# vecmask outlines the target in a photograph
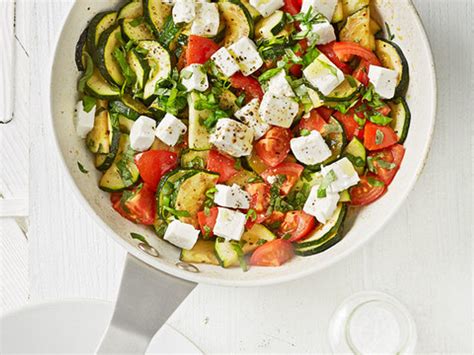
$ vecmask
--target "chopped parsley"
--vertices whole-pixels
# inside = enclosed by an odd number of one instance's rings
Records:
[[[257,214],[255,210],[253,209],[249,209],[246,215],[246,219],[249,220],[251,220],[253,223],[257,218]]]
[[[323,179],[318,189],[317,193],[317,197],[320,198],[325,198],[327,194],[326,191],[328,187],[329,187],[331,183],[337,180],[337,176],[333,170],[330,170],[323,178]]]

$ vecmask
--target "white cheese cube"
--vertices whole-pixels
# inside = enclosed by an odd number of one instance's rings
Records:
[[[213,231],[214,234],[220,237],[224,238],[228,241],[233,240],[239,241],[244,231],[246,220],[246,215],[238,211],[234,211],[226,208],[218,207],[218,213],[215,225]]]
[[[76,105],[76,131],[77,135],[81,138],[85,138],[92,129],[94,125],[95,117],[94,109],[89,112],[86,112],[83,107],[83,102],[79,101]]]
[[[301,25],[301,31],[305,33],[311,45],[312,44],[321,45],[329,43],[336,40],[336,36],[335,34],[334,27],[327,21],[320,22],[311,24],[311,28],[309,30],[306,25]]]
[[[196,14],[195,11],[195,4],[194,0],[176,0],[175,4],[172,10],[172,14],[173,20],[175,24],[182,23],[190,23],[194,19]]]
[[[270,78],[269,82],[268,83],[268,89],[267,91],[272,93],[276,95],[277,96],[283,96],[294,97],[295,95],[293,90],[291,86],[286,78],[286,74],[285,70],[281,70],[279,73]]]
[[[333,171],[336,177],[336,180],[332,182],[329,186],[328,190],[334,193],[340,192],[349,188],[357,184],[360,179],[357,173],[352,164],[348,158],[345,157],[333,163],[322,168],[321,171],[322,175],[325,176],[331,171]]]
[[[320,223],[325,224],[332,216],[337,207],[337,204],[340,198],[339,194],[326,191],[326,197],[322,198],[318,198],[318,192],[319,186],[313,186],[303,208],[304,212],[315,217]]]
[[[215,130],[210,137],[210,142],[223,152],[235,157],[247,156],[251,154],[254,134],[252,130],[247,126],[234,120],[227,118],[220,118],[217,122]]]
[[[144,116],[140,116],[133,124],[130,131],[130,144],[132,148],[137,151],[144,151],[149,149],[153,143],[155,136],[155,131],[156,123],[154,119]]]
[[[269,16],[284,5],[284,1],[282,0],[250,0],[250,5],[254,7],[263,17],[267,17]]]
[[[182,222],[178,220],[173,220],[168,226],[164,235],[164,239],[168,241],[174,245],[183,249],[189,250],[193,248],[198,239],[199,234],[199,230],[196,230],[192,225]]]
[[[236,60],[243,74],[247,76],[253,73],[259,69],[263,65],[263,61],[259,54],[256,46],[254,42],[247,37],[242,37],[236,42],[231,45],[228,49],[231,54]]]
[[[265,93],[259,108],[259,113],[262,118],[266,123],[277,126],[285,128],[289,128],[297,114],[299,109],[299,104],[292,99],[287,97],[277,96],[269,92]]]
[[[219,206],[237,209],[249,209],[250,197],[248,193],[235,184],[231,186],[219,184],[215,185],[217,190],[214,195],[214,202]]]
[[[291,139],[290,143],[291,149],[297,160],[305,164],[310,165],[321,163],[332,155],[331,151],[324,139],[318,131],[312,130],[309,135],[295,138]]]
[[[236,61],[225,47],[222,47],[216,52],[211,56],[211,58],[219,69],[220,69],[225,76],[229,77],[239,71],[239,66]]]
[[[321,53],[312,63],[303,70],[303,74],[306,79],[324,95],[327,96],[345,80],[344,73],[331,62],[325,55]]]
[[[385,68],[380,66],[370,65],[369,67],[368,76],[370,81],[374,86],[375,92],[381,96],[382,98],[389,99],[393,98],[396,88],[398,80],[398,72],[394,70]]]
[[[325,16],[330,22],[333,17],[338,1],[339,0],[303,0],[302,4],[301,13],[307,13],[310,9],[314,12],[318,12]]]
[[[260,138],[268,131],[270,127],[267,123],[263,121],[259,114],[259,100],[255,98],[248,103],[236,112],[234,114],[235,117],[251,128],[254,132],[254,137],[256,140]]]
[[[220,17],[217,4],[216,3],[202,2],[197,2],[195,10],[195,18],[191,26],[191,34],[203,36],[214,36],[218,33]]]
[[[174,146],[178,141],[181,135],[185,133],[188,127],[180,120],[173,115],[168,112],[163,118],[156,129],[155,133],[156,137],[160,139],[164,143],[169,146]]]
[[[182,69],[180,76],[182,84],[186,87],[188,91],[196,90],[202,92],[206,90],[209,86],[207,75],[204,70],[203,66],[200,64],[192,64]]]

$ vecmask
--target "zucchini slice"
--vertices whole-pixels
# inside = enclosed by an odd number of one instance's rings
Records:
[[[241,239],[243,243],[242,248],[244,254],[248,254],[252,252],[264,243],[276,239],[276,236],[268,229],[264,226],[260,224],[254,224],[251,229],[248,230],[243,234]]]
[[[105,154],[96,154],[94,163],[96,168],[101,171],[107,170],[112,164],[114,160],[118,150],[120,137],[120,121],[118,115],[112,114],[109,113],[110,126],[111,130],[109,133],[109,139],[110,143],[109,148],[109,153]]]
[[[118,37],[121,35],[121,29],[119,25],[115,25],[104,31],[100,37],[96,53],[96,63],[100,72],[105,79],[111,83],[120,86],[124,83],[124,77],[121,68],[114,56],[114,52],[121,44]]]
[[[109,28],[115,23],[117,16],[117,12],[113,11],[109,11],[107,12],[103,12],[96,15],[91,21],[88,27],[87,42],[88,51],[93,55],[96,51],[96,47],[99,41],[99,39],[102,33]]]
[[[131,96],[127,94],[123,94],[122,100],[123,104],[133,110],[142,115],[150,115],[150,112],[146,106],[141,102],[137,100],[136,100]]]
[[[128,134],[130,134],[131,129],[135,121],[123,115],[119,114],[118,116],[119,122],[119,126],[120,132]]]
[[[240,0],[240,1],[242,4],[247,10],[251,18],[254,22],[254,23],[260,19],[261,17],[261,16],[257,9],[250,4],[248,0]]]
[[[226,26],[225,35],[223,42],[223,46],[229,46],[243,37],[253,38],[254,33],[253,22],[252,18],[247,9],[240,1],[236,0],[219,1],[218,6]]]
[[[226,181],[226,184],[229,185],[238,184],[241,188],[245,188],[248,184],[257,179],[258,179],[258,175],[252,171],[245,170],[241,170],[236,173],[236,174]]]
[[[127,53],[127,61],[131,69],[135,73],[136,79],[134,86],[135,91],[139,91],[143,89],[146,78],[148,72],[148,68],[146,64],[137,53],[133,49]]]
[[[147,51],[145,58],[150,69],[144,88],[144,99],[146,100],[154,95],[156,84],[162,80],[168,78],[171,72],[171,61],[170,56],[166,49],[162,47],[160,43],[156,41],[140,41],[137,48]]]
[[[360,140],[354,137],[349,143],[344,150],[343,155],[349,159],[353,165],[355,169],[359,175],[363,175],[365,170],[366,160],[366,150],[364,146]]]
[[[115,139],[114,136],[117,132],[118,125],[118,121],[116,119],[112,119],[108,111],[102,107],[98,106],[95,113],[94,124],[93,128],[87,135],[86,140],[86,144],[88,148],[92,153],[107,154],[111,152],[111,147],[112,143]]]
[[[214,265],[219,265],[219,261],[216,255],[215,250],[215,242],[206,240],[199,239],[191,250],[187,250],[183,249],[181,251],[180,260],[184,262],[193,263],[202,263]]]
[[[338,23],[344,20],[344,15],[343,0],[338,0],[335,11],[331,20],[331,23]]]
[[[233,244],[237,242],[227,241],[222,238],[216,238],[215,245],[215,252],[219,261],[220,265],[225,268],[239,265],[239,254]]]
[[[139,172],[134,162],[133,156],[134,158],[135,151],[131,149],[129,137],[127,134],[121,134],[117,154],[112,164],[109,169],[105,171],[99,182],[99,188],[109,192],[120,191],[132,186],[139,180]]]
[[[158,36],[162,29],[167,18],[171,13],[172,7],[166,4],[161,0],[144,0],[144,14],[145,18],[151,26],[154,33]]]
[[[349,80],[347,75],[346,78],[339,86],[326,96],[321,95],[323,94],[318,95],[323,98],[324,102],[343,102],[350,101],[355,98],[355,96],[359,94],[360,86],[361,88],[361,83],[352,77]]]
[[[267,17],[262,19],[256,24],[255,29],[255,35],[256,39],[264,38],[265,39],[270,39],[274,37],[280,33],[284,28],[286,24],[286,19],[285,14],[282,10],[277,10],[271,15]]]
[[[118,14],[117,19],[134,19],[143,16],[143,4],[141,0],[133,0],[124,5],[119,11]]]
[[[126,105],[121,101],[120,100],[117,100],[109,102],[109,108],[111,112],[114,112],[124,116],[134,121],[135,120],[140,116],[140,114]]]
[[[188,149],[183,151],[181,155],[180,162],[181,167],[185,168],[189,168],[200,169],[202,170],[206,168],[209,152],[209,150],[202,150]]]
[[[134,24],[135,19],[123,19],[121,22],[121,27],[123,35],[126,40],[131,40],[137,42],[143,40],[153,40],[154,36],[148,28],[145,23],[141,23],[137,25]]]
[[[321,134],[330,148],[332,155],[323,162],[315,166],[322,166],[327,165],[337,160],[341,157],[343,150],[346,144],[346,135],[343,127],[334,117],[330,117],[329,123],[324,126],[323,127]]]
[[[210,113],[208,110],[199,110],[195,109],[195,104],[198,98],[196,93],[192,92],[188,97],[189,120],[188,135],[188,145],[191,149],[202,150],[206,150],[211,148],[210,139],[210,134],[207,130],[205,126],[202,125],[202,121],[208,117]]]
[[[252,152],[249,156],[245,157],[245,163],[248,167],[249,169],[253,170],[256,174],[260,174],[268,168],[268,167],[261,159],[256,153],[253,149]]]
[[[342,4],[344,15],[346,18],[351,15],[355,13],[361,9],[370,5],[370,0],[342,0]]]
[[[374,35],[370,30],[370,7],[365,7],[348,17],[346,22],[344,26],[339,33],[339,37],[341,41],[348,41],[357,43],[366,48],[371,50],[375,50],[375,39]]]
[[[84,54],[87,50],[87,41],[88,27],[86,27],[83,32],[82,32],[76,45],[75,56],[75,60],[77,69],[80,71],[85,71],[87,64],[85,59]]]
[[[411,113],[408,105],[403,97],[400,97],[393,100],[388,103],[391,109],[391,116],[392,120],[390,125],[398,136],[398,143],[403,144],[408,134],[411,118]]]
[[[398,71],[398,82],[395,94],[395,97],[404,96],[408,87],[409,81],[409,68],[408,63],[400,47],[394,43],[387,40],[381,39],[377,39],[375,42],[375,53],[381,62],[384,67],[394,70]]]
[[[120,89],[115,86],[111,85],[103,78],[98,69],[94,69],[93,75],[86,81],[85,89],[88,94],[97,98],[102,99],[116,99],[120,97]]]

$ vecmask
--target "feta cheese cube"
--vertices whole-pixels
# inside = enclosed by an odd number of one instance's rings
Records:
[[[182,222],[178,220],[173,220],[168,226],[164,235],[164,239],[168,241],[174,245],[183,249],[189,250],[193,248],[198,239],[199,234],[199,230],[196,230],[192,225]]]
[[[195,18],[191,26],[191,34],[203,36],[213,36],[217,35],[220,21],[220,17],[217,4],[216,3],[202,2],[197,2],[195,5]]]
[[[284,5],[284,1],[282,0],[250,0],[250,5],[254,7],[263,17],[267,17],[269,16]]]
[[[260,105],[259,112],[260,115],[266,123],[277,126],[285,128],[289,128],[297,114],[299,109],[299,105],[293,99],[286,97],[277,96],[267,91],[264,96]]]
[[[247,126],[234,120],[227,118],[222,118],[217,121],[215,130],[210,137],[210,142],[216,146],[220,150],[234,157],[247,156],[251,154],[254,134],[252,130]]]
[[[217,205],[230,208],[239,209],[249,209],[250,197],[248,193],[235,184],[231,186],[219,184],[215,185],[217,190],[214,195],[214,201]]]
[[[338,0],[303,0],[302,4],[301,13],[307,13],[310,9],[314,12],[318,12],[325,16],[330,22],[337,7]]]
[[[249,127],[254,130],[254,138],[257,139],[261,138],[269,129],[270,127],[267,123],[263,121],[259,114],[259,100],[255,98],[250,101],[250,102],[234,113],[234,116]]]
[[[398,81],[398,72],[394,70],[385,68],[380,66],[370,65],[369,68],[368,75],[370,82],[374,85],[375,91],[378,94],[383,98],[390,99],[394,96],[396,88]]]
[[[211,56],[211,58],[219,69],[220,69],[225,76],[229,77],[239,71],[239,66],[236,61],[225,47],[222,47],[216,52]]]
[[[291,149],[297,160],[305,164],[312,165],[317,164],[322,162],[328,158],[333,154],[324,139],[318,131],[312,130],[309,135],[295,138],[291,139],[290,142]]]
[[[218,212],[216,222],[213,231],[214,234],[227,240],[235,240],[239,241],[244,231],[246,220],[246,215],[238,211],[234,211],[226,208],[218,207]]]
[[[133,124],[130,131],[130,144],[133,149],[137,151],[144,151],[149,149],[153,143],[155,136],[155,131],[156,123],[154,119],[144,116],[140,116]]]
[[[352,164],[348,158],[345,157],[333,163],[322,168],[321,171],[322,175],[325,176],[332,170],[336,176],[336,180],[332,182],[329,186],[328,191],[335,193],[340,192],[349,188],[357,184],[360,180],[358,175]]]
[[[243,74],[247,76],[253,73],[259,69],[263,65],[263,61],[259,54],[256,46],[254,42],[247,37],[242,37],[236,42],[231,45],[228,49],[231,54],[236,60]]]
[[[301,32],[305,33],[311,45],[312,44],[321,45],[329,43],[336,40],[336,36],[335,33],[334,28],[329,21],[324,21],[311,24],[309,30],[307,25],[301,25]]]
[[[173,20],[175,24],[182,23],[190,23],[195,17],[195,4],[194,0],[176,0],[175,4],[172,10],[172,14]]]
[[[318,192],[319,186],[313,186],[303,208],[304,212],[315,217],[320,223],[325,224],[332,216],[337,207],[337,204],[340,198],[339,194],[331,192],[326,191],[326,197],[322,198],[318,198]]]
[[[182,84],[186,87],[188,91],[196,90],[202,92],[206,90],[209,86],[207,75],[204,70],[203,66],[200,64],[192,64],[182,69],[180,76]]]
[[[181,121],[173,115],[168,112],[163,118],[156,129],[155,133],[156,137],[160,139],[164,143],[169,146],[174,146],[178,141],[181,135],[185,133],[188,127]]]
[[[324,95],[327,96],[345,80],[344,73],[331,62],[325,55],[321,53],[312,63],[303,70],[303,74],[306,79]]]
[[[83,102],[79,101],[76,105],[76,131],[77,135],[81,138],[86,138],[87,134],[91,131],[94,126],[95,117],[94,110],[89,111],[91,112],[86,112],[83,107]]]
[[[278,96],[283,96],[294,97],[295,95],[293,90],[291,86],[286,78],[286,74],[285,70],[282,70],[272,77],[270,79],[268,83],[268,89],[267,91],[272,93]]]

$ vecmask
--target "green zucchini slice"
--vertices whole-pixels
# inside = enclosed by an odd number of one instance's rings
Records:
[[[114,160],[117,153],[119,147],[120,133],[120,124],[118,115],[109,113],[110,127],[111,129],[109,133],[109,153],[105,154],[96,154],[94,163],[96,168],[101,171],[107,170],[112,164]]]
[[[136,79],[134,86],[135,91],[139,91],[143,89],[144,85],[148,72],[148,67],[144,60],[140,56],[140,55],[133,50],[130,50],[127,55],[127,60],[131,70],[135,73]]]
[[[246,7],[241,2],[236,0],[234,1],[220,1],[218,4],[220,11],[226,26],[225,35],[223,41],[223,46],[229,46],[243,37],[253,38],[254,32],[253,21]]]
[[[400,97],[393,100],[388,103],[391,109],[391,116],[392,120],[390,125],[393,129],[399,138],[398,143],[403,144],[408,134],[411,118],[411,114],[408,105],[403,97]]]
[[[370,0],[342,0],[342,5],[344,16],[347,17],[366,7],[370,5]]]
[[[339,86],[326,96],[320,95],[325,102],[343,102],[350,101],[356,97],[359,93],[361,85],[361,83],[355,79],[351,77],[348,79],[349,76],[346,76],[346,78]]]
[[[404,96],[408,87],[409,81],[409,68],[408,63],[400,47],[394,43],[383,39],[377,39],[375,42],[375,53],[381,62],[384,67],[394,70],[398,71],[398,82],[397,87],[395,93],[395,97]]]
[[[248,254],[252,252],[264,243],[276,239],[276,236],[268,229],[264,226],[260,224],[254,224],[251,229],[248,230],[243,234],[241,239],[243,244],[242,247],[244,254]]]
[[[214,265],[219,265],[219,261],[216,255],[215,250],[215,245],[214,241],[205,240],[199,239],[191,250],[187,250],[183,249],[181,251],[180,260],[184,262],[193,263],[202,263]]]
[[[131,129],[135,121],[123,115],[119,114],[118,116],[119,122],[119,128],[122,133],[130,134]]]
[[[215,252],[219,261],[220,265],[225,268],[239,265],[239,255],[234,244],[237,242],[231,241],[227,241],[222,238],[216,238],[215,245]]]
[[[126,41],[131,40],[137,42],[143,40],[153,40],[154,36],[148,28],[144,22],[139,24],[135,24],[135,19],[123,19],[121,22],[122,35],[123,34]]]
[[[284,11],[278,10],[271,15],[267,17],[262,19],[256,24],[255,31],[255,37],[258,39],[262,38],[266,39],[270,39],[274,37],[280,33],[284,28],[286,24],[286,17]]]
[[[146,19],[150,25],[153,31],[157,35],[159,35],[165,23],[166,19],[171,13],[172,7],[164,3],[160,0],[144,0],[144,15]]]
[[[116,120],[112,120],[110,115],[108,111],[104,108],[98,106],[95,113],[94,124],[93,128],[87,135],[86,140],[86,144],[88,148],[92,153],[107,154],[111,152],[111,144],[114,139],[113,137],[116,132],[116,128],[118,128],[118,123]]]
[[[116,99],[120,97],[120,89],[115,86],[111,85],[105,80],[97,69],[94,69],[93,75],[86,81],[85,89],[88,94],[97,98],[102,99]]]
[[[317,165],[322,166],[327,165],[337,160],[341,157],[343,150],[346,144],[346,135],[343,126],[333,117],[331,117],[328,124],[323,127],[321,134],[330,148],[332,155],[323,162]]]
[[[121,29],[119,25],[115,25],[103,32],[99,40],[96,53],[96,63],[99,70],[103,77],[108,81],[113,84],[120,86],[124,83],[124,77],[121,68],[114,56],[114,52],[121,44],[119,38],[121,34]]]
[[[129,2],[123,6],[122,7],[119,11],[118,14],[117,19],[134,19],[143,16],[143,4],[141,0],[135,0]]]
[[[363,175],[365,170],[366,160],[366,150],[364,146],[360,140],[354,137],[349,143],[344,150],[343,155],[349,159],[353,165],[355,169],[359,175]]]
[[[245,188],[249,183],[258,179],[258,175],[252,171],[244,170],[240,170],[233,176],[227,180],[226,184],[229,185],[238,184],[241,188]]]
[[[240,1],[242,4],[247,10],[251,18],[254,22],[254,23],[260,19],[261,17],[261,16],[257,9],[252,6],[249,2],[248,0],[240,0]]]
[[[206,150],[211,148],[210,139],[210,134],[202,123],[209,116],[210,112],[207,110],[199,110],[195,109],[195,104],[198,99],[197,93],[192,92],[188,97],[189,122],[188,133],[188,144],[191,149],[202,150]]]
[[[109,11],[107,12],[103,12],[96,15],[91,21],[88,27],[87,40],[87,45],[89,53],[93,55],[96,51],[96,47],[99,41],[99,39],[103,32],[109,28],[115,23],[117,16],[117,12],[113,11]]]
[[[189,168],[200,169],[202,170],[206,168],[209,152],[209,150],[202,150],[188,149],[183,151],[181,155],[180,162],[181,167],[185,168]]]
[[[86,27],[83,32],[82,32],[76,45],[75,58],[76,66],[79,71],[85,71],[86,69],[87,63],[85,59],[85,53],[87,50],[87,39],[88,27]]]
[[[368,49],[373,50],[375,49],[375,38],[373,34],[370,29],[370,7],[365,7],[348,17],[346,22],[344,26],[339,33],[339,37],[341,41],[355,42]]]

